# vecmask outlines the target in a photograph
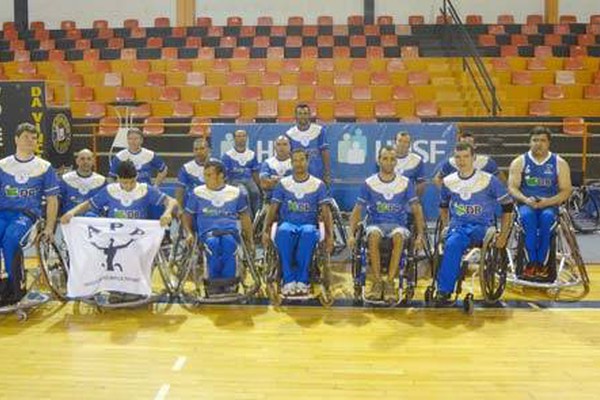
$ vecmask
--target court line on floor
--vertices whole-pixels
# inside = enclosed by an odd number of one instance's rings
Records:
[[[163,384],[159,390],[154,398],[154,400],[164,400],[169,392],[170,388],[170,384]]]
[[[179,356],[176,360],[172,368],[172,371],[176,372],[182,370],[186,362],[187,358],[188,357],[183,356]]]

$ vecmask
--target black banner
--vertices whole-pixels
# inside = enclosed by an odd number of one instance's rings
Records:
[[[71,114],[69,109],[57,108],[47,108],[45,101],[45,82],[25,81],[21,82],[0,82],[0,159],[15,152],[14,133],[19,124],[25,122],[33,123],[38,133],[38,145],[36,154],[50,161],[55,168],[59,168],[72,165],[72,135]]]

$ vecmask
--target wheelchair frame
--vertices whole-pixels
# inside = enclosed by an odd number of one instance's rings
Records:
[[[575,296],[573,300],[578,300],[589,294],[590,282],[586,267],[577,242],[571,216],[564,206],[560,206],[558,213],[556,227],[552,240],[550,250],[555,252],[554,261],[556,269],[556,274],[553,282],[539,282],[522,279],[518,273],[522,266],[519,262],[525,257],[520,257],[521,252],[525,252],[523,241],[523,229],[519,221],[518,214],[514,217],[513,228],[507,249],[507,254],[509,266],[508,282],[514,286],[545,289],[554,300],[559,300],[561,292],[567,289],[582,286],[582,292]]]

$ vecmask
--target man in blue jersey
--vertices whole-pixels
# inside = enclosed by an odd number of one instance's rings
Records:
[[[282,268],[283,281],[282,294],[286,296],[296,295],[301,296],[307,295],[309,291],[309,269],[315,249],[319,241],[319,216],[323,220],[325,227],[324,240],[326,250],[329,254],[333,250],[332,218],[326,186],[321,180],[309,174],[309,157],[306,151],[302,149],[297,149],[292,152],[292,161],[293,175],[282,178],[274,189],[266,219],[262,239],[265,249],[271,240],[270,235],[272,224],[277,220],[279,224],[275,237],[275,242]]]
[[[171,222],[173,212],[177,206],[176,200],[168,196],[155,187],[138,181],[136,165],[131,161],[127,160],[120,163],[116,170],[117,176],[117,182],[106,185],[96,195],[71,209],[61,217],[61,223],[68,224],[73,216],[84,214],[91,210],[98,214],[105,209],[108,218],[130,219],[149,219],[152,207],[163,206],[164,211],[160,218],[160,225],[167,228]]]
[[[184,164],[179,171],[177,179],[177,186],[175,194],[176,198],[182,209],[184,208],[186,198],[193,190],[196,187],[204,184],[204,166],[210,155],[211,149],[210,143],[208,139],[203,137],[194,140],[193,145],[194,159]]]
[[[226,283],[221,288],[227,291],[233,291],[236,285],[230,282],[236,277],[236,256],[239,240],[238,222],[241,226],[242,235],[249,251],[253,252],[254,246],[252,232],[252,224],[248,212],[248,205],[247,196],[239,187],[225,184],[225,167],[221,161],[211,159],[205,163],[204,174],[205,184],[196,187],[187,199],[183,219],[183,223],[191,245],[196,239],[205,246],[208,265],[208,279],[212,281],[220,280]],[[192,220],[195,219],[195,228]]]
[[[535,127],[529,133],[530,151],[518,157],[511,163],[509,173],[509,190],[511,194],[519,204],[518,208],[520,219],[524,232],[524,242],[527,259],[527,264],[522,273],[523,277],[527,279],[546,279],[551,276],[552,270],[548,263],[552,231],[557,219],[558,206],[568,199],[572,190],[569,166],[566,161],[556,154],[550,152],[551,131],[543,127]]]
[[[59,190],[58,179],[55,172],[50,163],[35,156],[34,152],[37,144],[37,132],[35,126],[28,123],[23,123],[17,126],[15,134],[16,151],[14,155],[3,158],[0,162],[0,236],[5,274],[0,275],[0,306],[17,303],[25,294],[25,285],[20,245],[21,240],[30,229],[37,218],[42,217],[42,198],[46,199],[46,221],[42,237],[48,240],[52,240],[58,209],[58,198]]]
[[[75,160],[77,169],[63,174],[60,180],[60,188],[61,214],[63,214],[77,205],[91,198],[103,188],[106,184],[106,178],[103,176],[93,171],[94,163],[94,154],[88,149],[83,149],[78,152]],[[90,211],[85,216],[98,216]]]
[[[278,136],[275,141],[275,155],[267,159],[262,163],[259,176],[260,178],[261,187],[265,195],[266,202],[269,203],[271,198],[273,189],[283,177],[288,176],[292,174],[292,169],[290,153],[290,144],[289,139],[285,136]]]
[[[474,168],[491,174],[497,176],[503,183],[506,180],[504,174],[499,170],[496,162],[489,156],[480,154],[476,154],[474,160]],[[433,180],[436,185],[441,186],[443,178],[457,171],[458,169],[455,158],[452,156],[443,162],[434,176]],[[463,132],[458,135],[458,142],[462,142],[469,143],[476,151],[475,141],[475,137],[469,132]]]
[[[155,171],[157,172],[154,182],[155,187],[159,187],[166,177],[168,172],[167,166],[164,162],[155,152],[143,147],[143,134],[141,130],[137,128],[130,128],[127,134],[127,139],[128,147],[115,154],[111,161],[109,176],[113,178],[117,177],[117,169],[120,162],[128,160],[132,161],[138,171],[137,178],[140,183],[152,184],[152,177]],[[149,219],[158,219],[162,214],[164,210],[163,206],[151,207]]]
[[[415,189],[414,183],[410,178],[395,173],[397,161],[396,151],[390,146],[384,146],[379,150],[378,159],[380,172],[366,179],[351,215],[348,245],[352,249],[355,245],[355,233],[362,214],[363,206],[366,207],[366,227],[372,283],[370,288],[367,292],[367,298],[374,300],[397,301],[397,293],[395,289],[394,280],[398,273],[403,244],[410,235],[407,225],[407,210],[409,205],[414,215],[417,234],[416,243],[417,247],[422,247],[424,239],[424,228],[425,224],[422,210]],[[387,277],[381,278],[381,268],[380,245],[384,237],[392,240],[392,248]]]
[[[513,206],[511,198],[503,184],[493,175],[481,170],[476,169],[474,165],[474,149],[470,143],[460,142],[455,146],[454,157],[458,171],[450,174],[444,178],[441,190],[440,215],[443,227],[448,227],[443,257],[437,276],[437,292],[435,301],[438,306],[449,305],[460,271],[462,257],[467,248],[482,242],[489,227],[494,224],[495,212],[499,203],[502,207],[501,229],[495,241],[495,246],[499,248],[505,247],[510,230]]]
[[[228,184],[240,186],[247,194],[249,198],[251,215],[254,216],[260,208],[261,195],[259,187],[260,185],[259,172],[260,166],[257,160],[255,152],[248,148],[248,143],[247,132],[244,130],[238,130],[234,132],[234,147],[228,151],[221,157],[226,170],[226,176]]]
[[[290,139],[291,149],[293,151],[299,148],[303,149],[308,152],[309,158],[309,166],[308,173],[313,176],[321,180],[328,186],[331,184],[331,174],[329,145],[327,141],[326,134],[324,127],[311,122],[311,112],[310,107],[306,104],[302,103],[297,105],[295,110],[296,122],[296,126],[292,127],[286,132],[286,136]]]
[[[415,186],[417,195],[421,197],[425,189],[426,181],[423,158],[414,152],[410,152],[411,138],[410,134],[407,132],[398,132],[395,137],[396,153],[397,160],[395,170],[396,175],[402,175],[412,180]]]

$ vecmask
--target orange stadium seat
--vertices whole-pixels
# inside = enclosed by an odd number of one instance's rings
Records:
[[[119,128],[120,124],[119,118],[115,117],[101,117],[99,123],[98,134],[103,135],[112,136],[116,135]]]
[[[143,131],[144,135],[159,135],[163,134],[165,129],[164,122],[163,118],[157,117],[149,117],[144,120]]]

